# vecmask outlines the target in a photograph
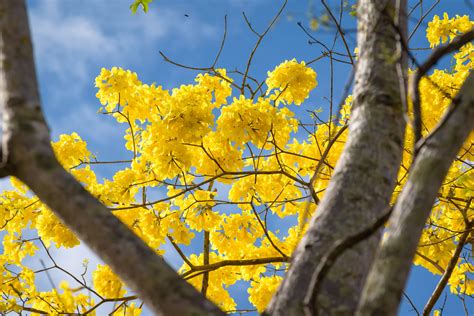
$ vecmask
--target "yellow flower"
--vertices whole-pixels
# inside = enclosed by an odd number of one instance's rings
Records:
[[[93,283],[94,287],[99,294],[106,298],[115,298],[123,296],[126,292],[123,284],[117,276],[111,269],[109,266],[99,264],[97,268],[93,273]]]
[[[316,30],[318,29],[319,25],[319,23],[317,19],[313,17],[314,18],[311,18],[310,22],[310,26],[311,30],[315,31]]]
[[[432,21],[428,23],[428,27],[426,31],[426,36],[429,42],[431,47],[435,47],[441,43],[445,43],[449,39],[451,40],[458,35],[465,33],[471,30],[474,24],[474,22],[469,21],[469,16],[466,15],[462,16],[456,15],[456,17],[450,19],[447,13],[443,13],[443,20],[437,15],[435,15]]]
[[[42,205],[41,210],[41,214],[38,216],[36,226],[39,235],[47,246],[49,247],[51,241],[53,241],[57,248],[62,247],[71,248],[75,246],[79,245],[79,241],[71,231],[46,207]]]
[[[317,86],[316,73],[314,70],[306,66],[304,62],[298,63],[295,58],[292,60],[283,62],[272,71],[268,73],[268,77],[266,81],[268,89],[267,94],[273,89],[277,90],[274,93],[273,98],[278,103],[279,101],[299,105],[308,97],[310,92]]]
[[[264,311],[274,293],[277,289],[283,278],[279,276],[272,276],[270,277],[263,277],[257,280],[252,281],[251,286],[248,290],[249,296],[249,300],[257,309],[260,313]]]
[[[69,135],[65,134],[59,135],[59,141],[52,143],[53,149],[57,158],[64,168],[70,168],[79,164],[82,162],[86,162],[90,160],[91,154],[87,148],[87,143],[75,132]]]

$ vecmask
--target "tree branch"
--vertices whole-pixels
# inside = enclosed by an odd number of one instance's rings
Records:
[[[289,262],[290,258],[286,257],[270,257],[266,258],[244,259],[233,259],[225,260],[200,266],[194,266],[187,271],[182,274],[182,277],[186,278],[190,278],[190,277],[194,272],[211,271],[227,266],[243,266],[264,264],[273,263],[282,263]]]
[[[155,314],[196,315],[223,315],[224,313],[186,282],[159,256],[86,190],[68,173],[63,169],[56,159],[50,144],[49,131],[42,113],[37,83],[25,1],[16,1],[0,0],[0,103],[3,107],[3,163],[11,169],[13,174],[30,187],[41,200],[115,271],[147,304]]]
[[[412,100],[414,115],[414,132],[415,138],[414,142],[415,146],[415,157],[423,143],[418,143],[422,138],[422,122],[421,101],[420,97],[419,84],[421,80],[432,67],[435,66],[440,59],[448,54],[457,50],[470,41],[474,40],[474,30],[472,30],[459,37],[457,37],[450,43],[440,47],[433,51],[433,52],[424,63],[420,65],[414,74],[412,85]]]
[[[349,134],[342,154],[333,172],[331,180],[305,235],[294,252],[290,267],[279,289],[267,308],[267,313],[272,316],[295,315],[304,315],[307,308],[305,301],[307,293],[314,293],[311,289],[312,277],[322,262],[328,262],[323,266],[331,268],[318,286],[317,297],[312,303],[313,312],[328,314],[351,314],[356,309],[365,277],[370,267],[381,233],[375,233],[361,243],[346,251],[337,259],[339,250],[332,250],[340,240],[348,240],[369,223],[373,223],[382,216],[381,212],[387,208],[395,185],[403,150],[403,135],[405,126],[403,117],[402,96],[400,81],[405,76],[406,66],[404,55],[397,42],[400,36],[390,25],[399,21],[401,30],[406,30],[405,8],[406,2],[402,0],[377,1],[373,0],[359,0],[357,5],[358,13],[358,34],[359,56],[355,73],[354,100],[349,123]],[[333,251],[336,259],[332,262],[326,256]],[[402,67],[402,73],[396,71],[400,63]],[[393,12],[389,16],[385,11]],[[321,277],[325,274],[315,273]]]
[[[421,234],[441,185],[456,155],[467,137],[474,127],[474,73],[471,72],[460,90],[453,103],[436,129],[435,133],[427,137],[412,165],[411,172],[394,208],[394,213],[389,222],[386,237],[380,247],[376,258],[367,279],[357,315],[371,315],[379,313],[386,315],[396,315],[403,290],[408,276]]]
[[[450,278],[455,267],[461,254],[463,248],[466,243],[468,237],[471,233],[471,229],[474,225],[474,221],[466,222],[466,229],[459,239],[457,246],[454,253],[451,258],[446,268],[433,293],[426,304],[423,311],[422,316],[429,316],[430,312],[441,295]],[[471,203],[470,199],[465,208],[466,213]]]

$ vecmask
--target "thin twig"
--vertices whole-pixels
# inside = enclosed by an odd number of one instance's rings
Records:
[[[470,233],[470,229],[474,226],[474,221],[466,223],[466,230],[460,237],[454,253],[453,254],[445,270],[443,275],[437,285],[431,296],[425,306],[422,315],[424,316],[428,316],[432,309],[439,298],[448,282],[457,263],[460,256],[462,250]],[[465,209],[467,211],[470,205],[470,200]]]
[[[326,3],[326,1],[325,0],[321,0],[321,1],[323,5],[326,9],[330,16],[334,22],[340,35],[346,50],[351,63],[353,65],[355,64],[350,51],[349,47],[345,38],[345,34],[341,26]]]

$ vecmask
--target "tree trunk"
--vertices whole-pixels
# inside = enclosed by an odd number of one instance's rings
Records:
[[[399,43],[400,35],[405,36],[406,30],[406,0],[360,0],[357,7],[359,55],[356,68],[354,100],[349,127],[350,131],[347,143],[334,171],[331,181],[306,234],[295,251],[290,268],[281,286],[269,306],[267,313],[273,315],[304,315],[308,309],[319,315],[351,315],[356,309],[365,278],[369,269],[381,235],[380,231],[368,239],[362,244],[346,251],[334,264],[319,288],[320,290],[311,306],[305,306],[304,299],[308,294],[315,269],[335,243],[364,229],[369,223],[373,223],[387,209],[396,181],[402,154],[405,127],[402,102],[405,97],[405,81],[406,63],[402,47]]]

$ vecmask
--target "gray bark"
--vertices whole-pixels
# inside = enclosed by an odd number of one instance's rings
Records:
[[[320,204],[307,232],[295,251],[290,268],[281,286],[269,306],[267,313],[273,315],[305,315],[304,299],[310,289],[310,282],[316,267],[336,242],[362,230],[368,225],[376,221],[386,211],[395,185],[402,154],[405,124],[403,119],[404,75],[406,68],[404,55],[398,41],[400,34],[406,34],[405,1],[360,0],[358,4],[358,31],[359,57],[356,69],[354,96],[354,104],[351,116],[349,137],[341,157],[338,162],[326,193]],[[379,240],[381,235],[380,231],[360,245],[348,250],[336,261],[321,285],[314,306],[309,306],[319,315],[348,315],[354,313],[357,306],[364,281],[370,267]],[[399,24],[399,31],[393,26]]]
[[[439,189],[446,175],[451,164],[466,138],[474,128],[474,73],[471,73],[453,102],[451,109],[432,134],[426,139],[417,156],[411,168],[409,177],[396,203],[393,214],[388,223],[387,235],[381,245],[367,279],[360,305],[357,315],[396,315],[400,301],[424,225],[429,215]]]
[[[156,314],[193,315],[223,315],[224,313],[186,282],[160,257],[113,215],[110,211],[91,195],[69,174],[58,163],[50,145],[49,131],[42,113],[36,78],[26,7],[24,0],[0,0],[0,102],[3,116],[2,175],[14,175],[30,187],[45,204],[90,247],[139,295]]]

